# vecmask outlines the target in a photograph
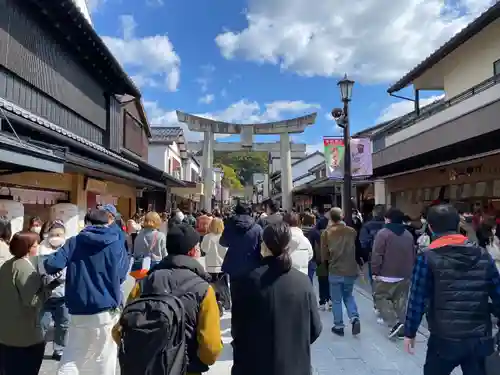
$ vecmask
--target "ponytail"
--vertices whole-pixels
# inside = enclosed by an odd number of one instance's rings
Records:
[[[289,251],[289,244],[291,237],[290,226],[284,222],[270,224],[264,229],[263,236],[263,241],[265,245],[269,250],[276,261],[276,263],[282,271],[287,272],[291,269],[292,265],[291,257]]]
[[[282,270],[286,272],[290,270],[292,267],[292,260],[287,248],[286,250],[279,255],[275,257],[277,262]]]

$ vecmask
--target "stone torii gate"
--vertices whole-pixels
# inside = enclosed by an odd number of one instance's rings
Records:
[[[203,207],[207,210],[211,210],[211,193],[213,189],[213,156],[215,139],[213,134],[221,134],[232,135],[239,134],[241,138],[240,150],[254,150],[253,135],[272,135],[276,134],[280,135],[281,182],[282,192],[282,204],[283,208],[289,211],[292,209],[292,193],[293,185],[292,181],[291,150],[290,134],[295,134],[302,133],[310,125],[314,124],[316,119],[317,113],[282,121],[258,124],[238,124],[222,122],[177,111],[177,117],[179,122],[186,123],[190,131],[203,132],[204,134],[202,158],[203,156],[202,170],[203,168],[204,191],[209,193],[204,195]],[[264,151],[272,151],[273,145],[271,143],[269,149]],[[262,144],[259,144],[259,151],[262,151]]]

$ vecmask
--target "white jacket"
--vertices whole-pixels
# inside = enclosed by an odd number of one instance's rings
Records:
[[[220,273],[222,264],[227,251],[227,249],[219,244],[219,240],[222,235],[218,235],[211,233],[207,233],[203,238],[201,245],[201,249],[205,254],[205,266],[206,272],[211,273]]]
[[[296,269],[302,272],[307,275],[308,273],[308,265],[309,261],[313,258],[313,250],[309,240],[303,233],[301,229],[297,227],[291,227],[291,239],[289,245],[289,251],[292,261],[292,266]]]
[[[497,236],[494,235],[492,240],[489,245],[486,246],[486,248],[489,253],[493,259],[496,265],[498,270],[500,271],[500,242]]]
[[[38,254],[37,261],[38,262],[37,267],[38,272],[42,274],[46,274],[46,272],[43,264],[46,257],[58,251],[60,249],[53,249],[48,242],[47,238],[40,243],[38,250]],[[65,296],[65,285],[66,273],[66,269],[67,268],[63,269],[59,278],[62,282],[62,284],[55,288],[52,292],[51,297],[57,298]]]

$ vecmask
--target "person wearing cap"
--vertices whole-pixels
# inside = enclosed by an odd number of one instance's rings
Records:
[[[55,253],[48,256],[44,263],[44,268],[49,275],[53,275],[67,268],[65,286],[65,301],[71,318],[68,334],[69,339],[62,356],[57,375],[69,375],[87,373],[95,375],[112,375],[116,374],[117,354],[117,346],[111,335],[111,330],[118,320],[122,303],[122,294],[121,285],[126,280],[129,268],[129,260],[124,244],[114,223],[114,218],[105,210],[91,210],[86,219],[90,224],[77,235],[68,239],[64,245]]]
[[[200,257],[200,250],[199,245],[200,237],[196,230],[187,224],[183,223],[170,227],[167,236],[168,255],[150,271],[147,277],[138,282],[130,294],[128,302],[140,297],[141,293],[150,294],[173,293],[187,285],[193,285],[180,298],[184,305],[186,317],[186,337],[188,362],[187,369],[187,375],[198,375],[208,371],[210,366],[215,363],[223,348],[221,337],[219,309],[214,289],[210,284],[210,277],[196,258]],[[113,330],[113,336],[116,342],[120,342],[120,327],[117,323]],[[198,283],[192,282],[198,279]]]
[[[120,238],[121,242],[122,240],[127,251],[128,253],[129,251],[128,244],[126,236],[126,232],[123,230],[121,226],[117,224],[117,220],[121,218],[121,214],[119,214],[115,206],[111,204],[106,204],[99,207],[101,208],[98,209],[105,211],[108,215],[108,221],[112,224],[109,224],[109,226],[116,229]]]

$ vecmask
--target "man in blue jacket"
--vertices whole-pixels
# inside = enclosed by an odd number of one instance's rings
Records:
[[[249,205],[243,203],[239,203],[235,208],[235,215],[230,218],[227,223],[219,241],[220,245],[228,248],[222,266],[222,271],[230,276],[230,287],[231,298],[234,302],[234,295],[238,293],[239,278],[245,276],[260,265],[261,258],[262,228],[259,224],[257,224],[251,215],[252,211]],[[233,304],[232,309],[233,312],[239,308]],[[232,323],[232,328],[233,332],[238,328]]]
[[[121,285],[126,279],[129,267],[128,256],[118,228],[106,210],[97,209],[90,212],[87,217],[91,225],[82,230],[78,235],[67,240],[64,246],[45,260],[44,265],[47,274],[56,274],[66,268],[65,298],[68,310],[72,317],[68,333],[69,341],[60,363],[58,374],[62,374],[75,368],[81,373],[92,373],[98,375],[114,375],[116,370],[117,346],[111,336],[111,330],[118,320],[122,301]],[[102,358],[97,361],[89,361],[88,358]]]

